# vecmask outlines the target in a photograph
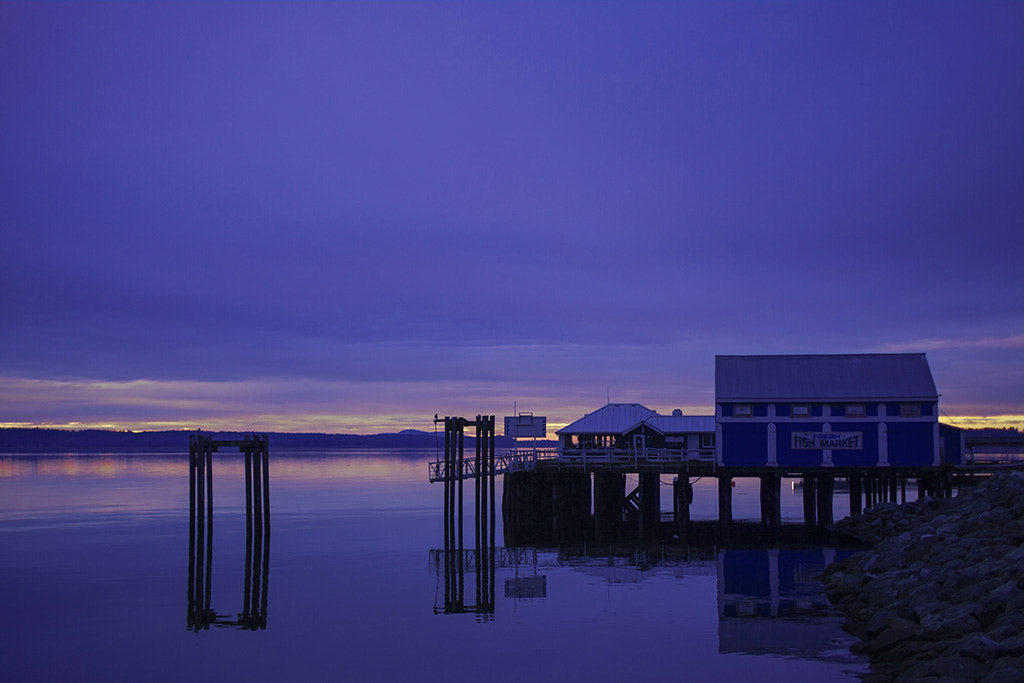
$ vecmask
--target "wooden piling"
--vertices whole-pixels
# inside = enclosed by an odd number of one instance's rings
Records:
[[[639,538],[643,540],[655,537],[660,521],[660,478],[659,473],[642,472],[638,474],[639,503],[638,526]]]
[[[622,521],[625,498],[626,479],[624,474],[609,472],[595,472],[593,485],[594,491],[594,529],[596,537],[600,539],[608,539],[618,535]]]
[[[761,518],[762,524],[771,529],[778,529],[781,525],[781,477],[775,473],[760,475],[760,496]]]
[[[719,522],[723,525],[730,525],[732,522],[732,477],[724,474],[720,474],[718,479],[719,501]]]
[[[862,514],[862,478],[858,475],[851,475],[849,478],[849,493],[850,515],[854,516]]]
[[[805,474],[802,481],[803,517],[805,526],[814,526],[816,523],[816,480],[813,474]]]
[[[673,482],[673,510],[677,533],[681,541],[685,543],[689,537],[690,517],[690,506],[692,502],[693,490],[688,476],[684,474],[676,478]]]
[[[817,522],[818,526],[826,526],[833,524],[833,502],[834,476],[830,474],[822,474],[817,477]]]

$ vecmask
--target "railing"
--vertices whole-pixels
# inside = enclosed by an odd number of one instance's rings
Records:
[[[494,474],[504,474],[509,472],[530,471],[535,469],[538,461],[554,461],[558,459],[558,451],[554,449],[519,449],[495,455]],[[433,461],[428,463],[429,471],[429,478],[431,483],[453,479],[477,478],[477,470],[475,457],[471,455],[463,459],[461,473],[453,471],[450,477],[444,460]]]
[[[560,467],[583,468],[606,466],[613,467],[646,467],[672,465],[679,466],[694,463],[714,464],[715,460],[714,449],[683,450],[647,448],[626,450],[618,449],[553,449],[517,449],[495,456],[495,474],[535,470],[540,462],[556,464]],[[463,459],[462,471],[449,474],[444,460],[428,462],[430,482],[474,478],[478,476],[475,458],[471,455]]]
[[[966,453],[965,464],[970,465],[1019,464],[1024,463],[1024,448],[1018,447],[1007,447],[984,447],[968,448]]]
[[[646,448],[642,449],[562,449],[559,453],[558,461],[560,465],[580,465],[584,467],[603,465],[633,466],[672,465],[682,465],[694,462],[715,463],[714,449],[701,449],[685,450]]]

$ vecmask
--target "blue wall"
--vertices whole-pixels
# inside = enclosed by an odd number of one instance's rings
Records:
[[[963,464],[964,460],[964,455],[962,440],[963,433],[961,429],[940,423],[940,438],[944,440],[944,464],[959,465]]]
[[[731,466],[762,466],[767,464],[767,423],[730,423],[722,425],[722,453],[726,455],[725,464]]]
[[[831,450],[832,464],[837,467],[867,467],[878,466],[881,447],[878,436],[879,424],[885,422],[888,461],[891,466],[932,466],[935,461],[934,433],[938,406],[933,402],[920,402],[921,419],[900,417],[900,402],[885,403],[884,415],[879,416],[878,403],[865,403],[866,418],[856,421],[846,421],[844,405],[830,406],[831,417],[824,417],[822,404],[810,404],[811,417],[801,420],[791,419],[791,404],[776,404],[774,418],[776,459],[780,466],[797,467],[823,466],[823,450],[792,449],[792,432],[821,432],[824,424],[829,422],[832,432],[861,432],[863,448],[858,450]],[[739,404],[753,406],[753,417],[733,417],[734,404],[719,404],[722,464],[729,467],[766,466],[768,462],[768,421],[761,419],[768,415],[768,404]],[[946,462],[960,465],[963,456],[956,438],[950,437],[947,441]]]
[[[893,421],[887,423],[888,435],[888,459],[891,466],[927,466],[934,464],[934,446],[933,442],[934,424],[927,422],[910,422],[902,423]]]

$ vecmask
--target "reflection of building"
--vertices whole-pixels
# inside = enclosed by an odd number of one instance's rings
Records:
[[[833,653],[837,648],[836,639],[843,637],[839,627],[843,621],[833,611],[823,593],[823,586],[817,579],[828,564],[853,552],[819,548],[737,549],[719,551],[717,559],[718,573],[719,650],[723,653],[798,655],[809,659]],[[836,628],[821,628],[827,624]]]
[[[609,591],[623,591],[619,596],[628,600],[639,584],[673,585],[667,595],[686,596],[677,604],[686,605],[686,600],[715,609],[701,597],[715,592],[716,588],[708,579],[717,576],[717,626],[720,654],[778,655],[861,665],[865,662],[848,651],[855,639],[842,630],[843,619],[828,603],[818,578],[828,564],[856,551],[817,547],[720,549],[673,544],[640,545],[622,543],[603,546],[578,546],[546,549],[501,547],[482,552],[463,550],[461,562],[454,552],[430,550],[430,563],[438,577],[434,606],[435,614],[476,613],[478,622],[493,620],[518,601],[554,599],[571,610],[575,600],[591,600],[594,596],[579,587],[595,585],[594,578]],[[452,599],[451,586],[462,583],[462,575],[441,578],[455,567],[463,572],[468,583],[486,588],[504,585],[504,592],[484,596],[484,602],[471,603]],[[702,615],[690,614],[683,618],[715,618],[714,611]],[[582,581],[567,577],[566,573],[589,577]],[[473,593],[473,585],[467,585],[467,594]]]
[[[193,434],[190,438],[190,527],[187,628],[194,631],[209,629],[210,625],[234,627],[245,630],[266,629],[270,549],[270,510],[268,441],[266,435],[249,435],[242,441],[216,441],[205,435]],[[243,608],[235,620],[219,614],[211,607],[212,591],[213,525],[213,479],[212,456],[219,447],[237,446],[245,455],[246,517],[246,544],[243,583]]]

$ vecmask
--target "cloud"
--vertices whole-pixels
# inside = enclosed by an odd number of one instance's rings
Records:
[[[880,350],[884,352],[917,352],[957,350],[1007,350],[1024,349],[1024,334],[999,337],[963,338],[928,338],[896,343],[889,343],[879,346]]]

